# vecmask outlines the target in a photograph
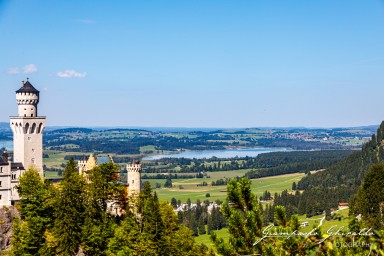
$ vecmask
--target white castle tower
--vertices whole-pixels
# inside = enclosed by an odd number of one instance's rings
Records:
[[[34,167],[38,169],[42,177],[43,175],[43,164],[42,157],[43,153],[42,136],[46,123],[46,117],[38,116],[37,106],[39,102],[39,91],[35,89],[28,80],[25,84],[23,80],[21,89],[16,91],[16,101],[18,105],[18,116],[14,116],[10,117],[10,125],[13,132],[14,148],[14,157],[13,162],[21,162],[25,170],[30,167]]]
[[[141,172],[142,168],[141,164],[137,161],[132,161],[132,163],[126,165],[127,173],[127,183],[129,187],[128,188],[128,196],[132,196],[137,195],[140,193],[141,189]]]

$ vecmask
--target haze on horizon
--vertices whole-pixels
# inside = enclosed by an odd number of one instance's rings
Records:
[[[384,118],[383,106],[384,84],[384,0],[306,1],[261,0],[257,1],[97,1],[0,1],[0,96],[0,122],[9,122],[9,116],[16,114],[15,92],[26,78],[40,91],[39,115],[47,116],[47,126],[67,126],[184,127],[347,127],[379,124]]]

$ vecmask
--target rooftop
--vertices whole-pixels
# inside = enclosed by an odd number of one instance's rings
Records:
[[[33,85],[27,80],[28,81],[24,83],[24,81],[21,83],[23,84],[21,88],[20,89],[16,91],[16,93],[25,92],[39,93],[39,91],[33,87]]]

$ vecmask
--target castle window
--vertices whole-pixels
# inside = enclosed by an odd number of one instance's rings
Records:
[[[3,173],[3,167],[0,167],[0,173]]]
[[[0,201],[2,199],[2,195],[0,193]]]
[[[132,184],[134,184],[134,180],[132,180]]]
[[[2,185],[2,181],[0,181],[0,188]]]
[[[16,178],[16,174],[12,174],[11,177],[11,179],[15,180]]]
[[[31,117],[33,117],[33,114],[31,114]]]
[[[36,163],[35,162],[35,159],[33,157],[31,160],[32,164]]]

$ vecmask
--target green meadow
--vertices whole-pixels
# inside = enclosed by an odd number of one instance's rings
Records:
[[[238,171],[233,171],[209,172],[210,178],[175,179],[172,180],[173,188],[164,188],[165,179],[153,179],[143,180],[143,182],[148,181],[150,182],[152,188],[155,188],[156,183],[160,183],[162,187],[159,189],[155,189],[160,199],[171,201],[173,197],[182,202],[186,202],[189,197],[193,203],[198,200],[203,201],[207,199],[211,201],[219,200],[224,201],[226,197],[226,185],[220,186],[211,186],[211,182],[223,178],[233,178],[237,176],[241,177],[247,170],[240,170]],[[266,189],[273,194],[276,192],[280,193],[284,190],[291,191],[292,185],[293,182],[297,182],[306,174],[298,173],[291,174],[267,177],[251,180],[252,184],[252,192],[259,196],[261,196]],[[203,181],[207,182],[209,186],[196,186],[202,183]],[[205,197],[208,192],[211,197]]]

